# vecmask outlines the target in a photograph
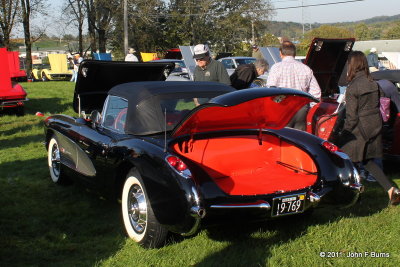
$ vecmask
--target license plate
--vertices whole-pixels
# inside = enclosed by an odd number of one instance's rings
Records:
[[[294,195],[279,197],[273,199],[273,203],[272,216],[280,216],[290,214],[300,213],[304,211],[305,195],[306,194],[296,194],[298,195]]]

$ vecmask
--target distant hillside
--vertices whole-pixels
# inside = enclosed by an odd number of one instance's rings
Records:
[[[296,39],[302,36],[303,30],[303,26],[301,23],[291,22],[271,21],[266,23],[266,31],[277,36],[285,36]],[[391,24],[396,21],[400,21],[400,13],[399,15],[389,16],[378,16],[368,19],[350,22],[332,23],[326,23],[326,24],[340,27],[353,28],[355,25],[364,23],[373,29],[375,24],[379,29],[383,29],[382,25]],[[317,23],[310,24],[305,24],[305,31],[317,28],[325,24]]]
[[[389,16],[378,16],[371,18],[363,20],[350,22],[344,22],[339,24],[358,24],[363,23],[368,24],[372,24],[384,22],[391,22],[395,21],[400,20],[400,13],[399,15]],[[340,23],[336,23],[334,24],[338,24]]]

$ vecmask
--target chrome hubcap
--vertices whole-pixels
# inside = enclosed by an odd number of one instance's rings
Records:
[[[128,198],[128,213],[130,222],[135,232],[140,233],[144,232],[146,227],[147,219],[147,205],[143,190],[140,186],[136,184],[131,187],[129,191]]]
[[[52,171],[55,176],[58,177],[60,173],[60,153],[58,147],[59,146],[55,143],[52,148],[51,153],[51,159]]]

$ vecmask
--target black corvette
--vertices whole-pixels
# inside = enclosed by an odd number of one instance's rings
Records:
[[[52,180],[59,184],[69,183],[72,179],[82,181],[86,186],[94,187],[104,194],[118,197],[121,201],[124,226],[129,236],[144,247],[155,247],[163,245],[168,231],[188,235],[195,233],[203,219],[227,212],[242,212],[260,215],[266,218],[297,214],[326,203],[345,205],[354,203],[362,189],[357,172],[346,154],[342,153],[335,145],[308,133],[284,127],[297,110],[310,101],[317,101],[308,94],[297,90],[274,88],[260,88],[237,91],[230,87],[219,83],[192,82],[162,82],[164,70],[171,66],[161,63],[129,63],[86,61],[81,65],[74,98],[74,109],[82,116],[78,118],[62,115],[49,116],[45,121],[46,146],[48,150],[48,163]]]

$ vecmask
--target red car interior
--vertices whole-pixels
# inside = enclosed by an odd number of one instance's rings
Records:
[[[307,132],[308,132],[322,138],[323,139],[328,140],[336,123],[337,119],[337,115],[335,112],[339,104],[333,99],[326,98],[309,110],[307,117]]]
[[[304,188],[313,185],[316,181],[318,176],[317,172],[317,168],[313,160],[308,154],[292,144],[286,142],[281,139],[269,134],[263,134],[261,138],[257,135],[230,136],[180,142],[173,145],[173,150],[182,158],[199,165],[216,183],[224,192],[230,195],[249,195],[268,194],[278,192],[285,192]]]

